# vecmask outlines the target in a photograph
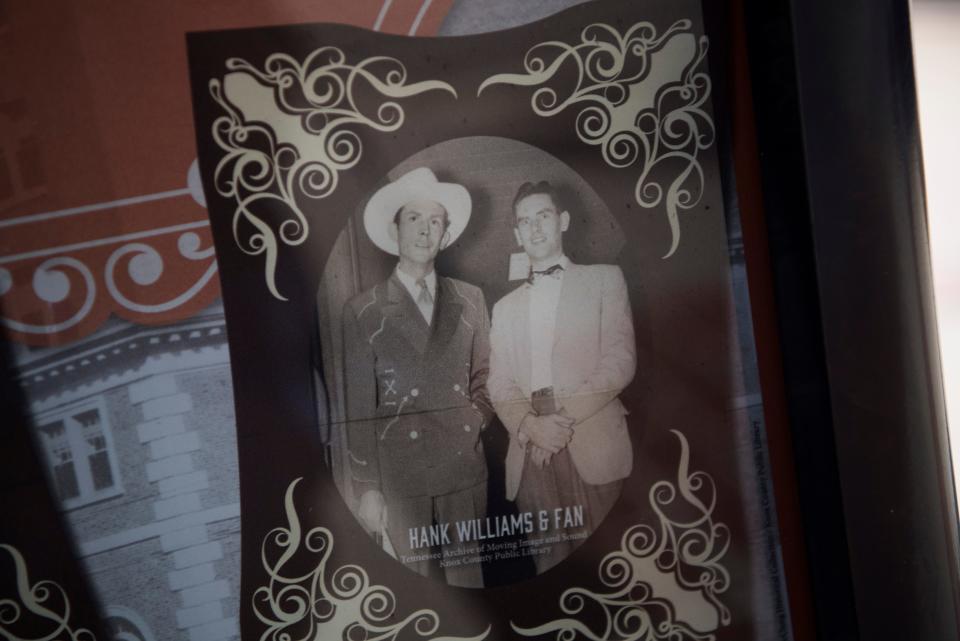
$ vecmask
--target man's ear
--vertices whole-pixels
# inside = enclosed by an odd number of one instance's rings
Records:
[[[522,242],[521,237],[519,231],[515,226],[513,229],[514,234],[517,244],[517,246],[522,248]]]
[[[566,232],[568,230],[570,222],[570,217],[569,212],[565,210],[560,214],[561,230],[562,232]]]
[[[451,237],[449,232],[447,229],[442,237],[440,243],[440,251],[446,249],[449,243]]]
[[[388,235],[393,242],[398,242],[398,226],[395,222],[391,222],[388,226]]]

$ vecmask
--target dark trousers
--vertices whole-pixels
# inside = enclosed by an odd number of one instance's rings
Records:
[[[448,522],[451,543],[438,546],[442,556],[461,546],[455,533],[456,522],[487,517],[487,483],[485,481],[470,488],[449,494],[437,496],[387,497],[387,533],[400,561],[423,576],[430,574],[431,563],[436,568],[445,557],[441,556],[440,560],[421,559],[404,561],[404,557],[422,557],[436,551],[429,546],[412,548],[410,538],[410,530]],[[442,567],[447,584],[462,587],[483,587],[482,567],[479,562]]]
[[[519,511],[537,513],[541,510],[546,510],[552,520],[555,510],[583,506],[583,526],[552,528],[547,532],[534,536],[559,535],[561,540],[549,544],[549,550],[543,547],[545,553],[533,555],[537,573],[541,574],[567,557],[594,531],[615,503],[621,492],[623,481],[619,480],[601,485],[592,485],[584,482],[577,470],[567,448],[553,455],[549,463],[540,469],[530,458],[531,447],[527,449],[516,502]]]

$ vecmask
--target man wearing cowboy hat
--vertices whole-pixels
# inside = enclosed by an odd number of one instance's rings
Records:
[[[618,397],[634,376],[636,364],[634,332],[626,284],[621,269],[613,265],[578,265],[568,260],[563,249],[563,237],[572,219],[552,186],[546,181],[521,185],[514,200],[515,236],[531,262],[528,281],[499,300],[493,308],[489,392],[497,413],[510,435],[506,464],[506,493],[521,512],[544,510],[553,515],[558,510],[582,508],[583,517],[561,540],[533,559],[540,574],[566,557],[596,527],[619,496],[623,479],[631,473],[633,454],[623,405]]]
[[[367,234],[380,249],[399,258],[390,278],[347,302],[344,314],[346,432],[354,487],[359,498],[358,518],[369,532],[385,534],[400,560],[423,575],[428,573],[430,548],[456,549],[455,522],[485,517],[487,496],[487,471],[480,433],[494,414],[486,396],[489,347],[489,317],[481,289],[456,279],[438,276],[434,268],[435,256],[463,232],[471,214],[471,197],[462,185],[439,182],[431,170],[419,167],[377,191],[364,209],[364,223]],[[470,587],[483,587],[480,564],[443,564],[448,584]]]

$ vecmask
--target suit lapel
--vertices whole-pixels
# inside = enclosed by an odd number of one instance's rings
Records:
[[[571,326],[577,323],[581,315],[577,313],[577,306],[583,303],[582,293],[584,289],[583,278],[583,270],[577,265],[571,262],[564,272],[556,315],[552,356],[555,360],[557,348],[565,338],[565,334],[571,330]],[[556,368],[552,369],[556,375]]]
[[[417,353],[422,355],[426,349],[430,333],[430,329],[409,293],[399,280],[394,273],[387,281],[387,303],[384,308],[384,313],[391,321],[391,325],[397,328],[401,335]]]

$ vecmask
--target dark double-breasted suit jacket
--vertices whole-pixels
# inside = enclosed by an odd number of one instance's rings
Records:
[[[486,390],[489,354],[489,316],[481,289],[458,280],[438,276],[433,319],[429,326],[409,293],[395,275],[348,301],[344,315],[346,432],[353,480],[358,497],[368,490],[380,490],[388,500],[393,497],[439,496],[470,488],[486,480],[487,471],[480,434],[493,415]]]

